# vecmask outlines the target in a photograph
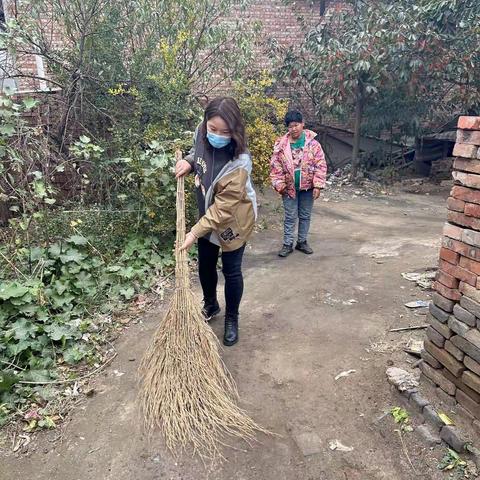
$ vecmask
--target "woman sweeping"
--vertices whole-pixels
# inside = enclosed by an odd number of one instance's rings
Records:
[[[196,131],[194,146],[189,156],[176,164],[176,177],[184,176],[192,171],[195,175],[196,193],[200,219],[187,235],[182,248],[187,250],[198,240],[199,272],[200,282],[203,290],[204,316],[208,321],[221,311],[217,298],[217,286],[218,278],[216,268],[220,249],[222,253],[222,269],[225,279],[225,301],[226,305],[225,318],[224,345],[231,346],[238,342],[238,330],[239,308],[243,292],[242,261],[246,243],[253,230],[257,212],[256,196],[250,178],[252,164],[250,155],[247,150],[244,123],[238,106],[234,99],[229,97],[220,97],[211,101],[206,108],[203,121]]]

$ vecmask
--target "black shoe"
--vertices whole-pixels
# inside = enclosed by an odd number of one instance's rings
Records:
[[[306,254],[313,254],[313,252],[312,248],[308,245],[307,241],[303,241],[305,242],[297,242],[295,249],[300,251]]]
[[[225,328],[223,342],[224,346],[232,346],[237,343],[239,338],[238,333],[238,317],[225,317]]]
[[[285,243],[280,251],[279,250],[278,256],[282,257],[286,257],[289,255],[293,252],[293,246],[291,245],[285,245]]]
[[[209,321],[215,316],[219,314],[221,310],[217,300],[210,302],[204,300],[204,306],[202,310],[202,313],[205,318],[207,322]]]

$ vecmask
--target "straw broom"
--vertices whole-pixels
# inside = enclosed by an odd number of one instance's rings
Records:
[[[190,447],[192,452],[211,459],[221,458],[220,446],[224,444],[224,435],[231,435],[249,441],[254,439],[256,431],[267,432],[255,423],[237,404],[238,396],[236,385],[220,356],[218,339],[202,314],[200,303],[192,291],[190,285],[187,252],[178,250],[185,240],[185,212],[184,177],[178,179],[176,206],[177,211],[175,290],[167,312],[160,324],[142,361],[140,369],[141,382],[140,399],[146,430],[151,433],[158,428],[162,432],[167,448],[173,451],[186,450]]]

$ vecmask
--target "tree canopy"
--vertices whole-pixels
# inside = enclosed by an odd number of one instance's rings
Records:
[[[361,126],[374,133],[394,128],[405,135],[420,135],[424,129],[446,122],[456,113],[477,112],[480,105],[480,31],[479,27],[480,5],[476,1],[432,0],[413,1],[409,0],[390,1],[376,0],[369,2],[351,0],[346,8],[326,19],[308,33],[300,48],[289,51],[280,70],[282,76],[302,87],[309,96],[319,115],[334,114],[345,117],[355,114],[356,145],[353,152],[354,164],[358,157],[358,140]]]

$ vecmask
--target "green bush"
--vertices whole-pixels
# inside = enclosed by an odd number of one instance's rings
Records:
[[[82,362],[93,363],[110,328],[102,323],[102,319],[119,309],[136,295],[151,288],[159,275],[174,265],[172,248],[175,234],[175,208],[174,149],[189,144],[192,133],[185,132],[180,139],[132,143],[116,156],[84,135],[70,145],[69,152],[71,161],[81,180],[75,201],[65,200],[55,188],[53,175],[46,176],[33,168],[42,159],[15,147],[24,133],[35,135],[20,117],[11,116],[12,129],[5,130],[0,139],[5,147],[3,164],[6,169],[27,165],[32,175],[17,169],[17,175],[7,174],[9,190],[1,189],[13,215],[1,234],[5,240],[0,250],[0,362],[2,366],[0,377],[0,424],[6,421],[18,406],[48,395],[43,387],[21,382],[44,382],[57,378],[62,365],[63,375],[75,375],[74,371],[64,367]],[[14,111],[17,105],[10,101],[3,105]],[[40,421],[50,425],[47,416]]]
[[[37,379],[45,380],[56,377],[56,366],[61,363],[75,364],[94,355],[96,346],[103,341],[102,332],[95,323],[101,314],[108,314],[138,293],[148,290],[154,283],[155,275],[174,264],[172,253],[158,250],[155,240],[148,238],[134,238],[126,242],[121,252],[108,260],[96,249],[91,240],[81,235],[72,235],[63,241],[56,242],[44,247],[20,248],[15,259],[15,273],[4,261],[0,291],[0,361],[5,368],[4,377],[0,382],[0,403],[8,403],[15,384],[21,380]],[[3,259],[8,258],[1,251]]]

